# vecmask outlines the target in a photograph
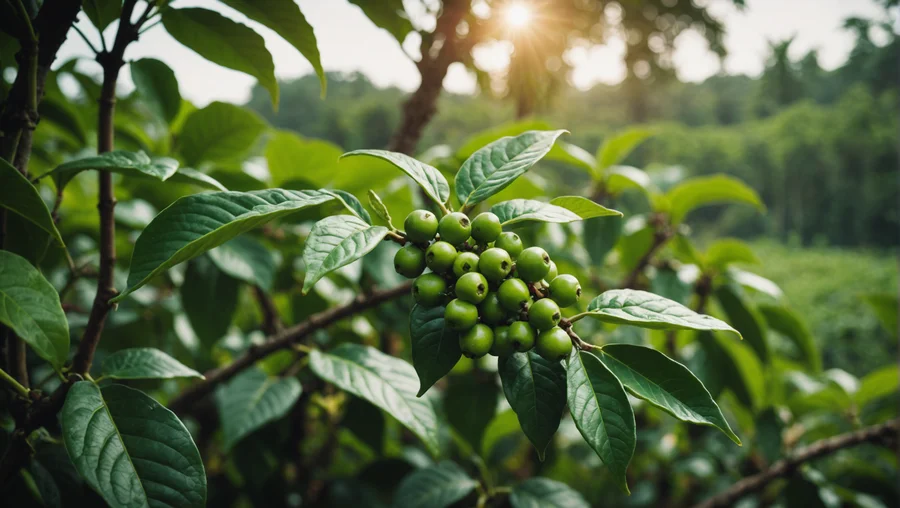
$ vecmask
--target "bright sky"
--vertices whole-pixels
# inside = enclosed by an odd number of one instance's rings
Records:
[[[761,72],[767,52],[767,41],[797,36],[792,48],[795,59],[812,49],[819,50],[820,65],[830,70],[845,60],[853,45],[853,34],[840,28],[845,18],[852,16],[883,19],[884,13],[874,0],[746,0],[747,7],[741,12],[728,0],[693,0],[699,3],[708,3],[713,13],[724,22],[727,30],[726,45],[729,52],[725,65],[728,72],[755,75]],[[378,86],[396,86],[405,90],[413,90],[419,83],[418,71],[395,39],[372,24],[357,7],[344,0],[298,0],[301,9],[316,32],[323,65],[327,71],[361,72]],[[152,56],[166,62],[177,74],[183,96],[201,106],[215,100],[245,102],[255,78],[211,64],[171,38],[158,24],[128,48],[126,60]],[[571,79],[574,85],[583,89],[599,82],[618,83],[625,74],[621,61],[622,43],[614,41],[604,46],[571,50],[567,56],[574,69]],[[260,29],[273,56],[278,78],[293,78],[312,72],[311,66],[295,49],[269,30],[254,23],[215,0],[176,0],[175,7],[199,6],[216,10],[227,16]],[[718,59],[706,50],[705,41],[698,33],[683,33],[676,42],[675,63],[679,78],[699,82],[718,71]],[[459,64],[454,64],[445,81],[445,89],[465,94],[475,89],[474,78]],[[475,56],[486,70],[503,68],[508,60],[507,47],[482,48]],[[93,57],[86,44],[72,31],[60,53],[59,64],[74,57]],[[82,13],[78,27],[96,42],[97,33]],[[417,35],[410,35],[403,44],[407,51],[414,54],[418,44]],[[99,71],[96,62],[84,61],[78,65],[83,71]],[[106,31],[107,42],[113,40],[115,24]],[[126,88],[132,87],[127,71],[123,76]]]

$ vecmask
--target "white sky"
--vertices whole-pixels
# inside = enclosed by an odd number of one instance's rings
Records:
[[[840,28],[844,19],[851,16],[882,19],[884,12],[873,0],[746,0],[747,6],[742,12],[735,8],[730,0],[693,0],[699,3],[708,3],[713,13],[726,24],[727,33],[725,41],[729,54],[725,61],[726,72],[756,75],[761,72],[767,52],[767,41],[797,36],[792,48],[795,59],[812,49],[819,50],[820,64],[827,69],[834,68],[845,60],[853,45],[853,34]],[[417,69],[393,37],[373,25],[358,8],[343,0],[298,0],[301,10],[315,30],[324,68],[328,71],[361,72],[378,86],[395,86],[412,91],[419,83]],[[247,100],[255,79],[208,62],[170,37],[161,25],[156,25],[129,47],[125,60],[153,57],[166,62],[176,72],[183,96],[201,106],[215,100],[242,102]],[[622,45],[614,41],[604,46],[570,51],[566,58],[575,67],[570,80],[579,88],[587,88],[599,82],[617,83],[625,73],[621,63]],[[311,66],[295,49],[272,32],[214,0],[177,0],[176,7],[200,6],[216,10],[227,16],[255,27],[262,33],[275,63],[278,78],[293,78],[312,72]],[[682,80],[698,81],[718,72],[718,59],[706,49],[705,41],[698,33],[683,33],[676,42],[675,65]],[[459,64],[454,64],[444,83],[446,89],[461,93],[474,91],[474,78]],[[62,49],[58,63],[77,57],[93,58],[88,46],[72,31]],[[502,68],[509,57],[506,48],[497,46],[483,49],[477,55],[483,67]],[[82,13],[78,27],[97,43],[97,33]],[[416,35],[411,35],[404,41],[407,51],[416,52]],[[83,71],[99,71],[96,62],[84,61],[78,65]],[[129,72],[123,72],[124,86],[131,87]],[[113,40],[114,24],[106,32],[107,42]]]

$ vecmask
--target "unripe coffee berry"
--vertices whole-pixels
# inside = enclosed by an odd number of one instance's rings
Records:
[[[478,311],[476,306],[470,303],[458,299],[454,299],[447,304],[444,315],[446,324],[453,329],[460,331],[468,330],[476,324],[478,319]]]
[[[486,244],[494,241],[499,236],[502,231],[502,227],[499,218],[494,214],[490,212],[484,212],[475,217],[472,223],[472,228],[471,235],[479,244]]]
[[[494,356],[506,356],[515,352],[515,350],[509,336],[509,326],[498,326],[493,329],[494,336],[493,344],[489,353]]]
[[[552,281],[558,274],[558,269],[556,263],[551,260],[550,265],[548,272],[545,276],[544,278],[548,281]]]
[[[508,335],[510,343],[515,351],[522,352],[530,350],[534,345],[536,338],[536,333],[534,329],[529,323],[522,321],[514,321],[508,328]]]
[[[520,279],[512,278],[503,282],[500,286],[497,292],[500,303],[507,310],[513,312],[517,312],[527,307],[531,301],[530,293],[527,285]]]
[[[568,307],[575,304],[580,299],[582,292],[580,284],[574,276],[567,274],[556,276],[550,283],[550,294],[560,307]]]
[[[570,354],[572,347],[572,343],[567,333],[559,327],[554,327],[540,333],[535,344],[535,351],[544,358],[550,361],[558,361],[564,359]]]
[[[549,272],[551,260],[548,254],[541,247],[530,247],[522,251],[516,261],[516,269],[518,277],[527,282],[537,282],[544,278]]]
[[[506,278],[509,274],[512,268],[512,260],[507,252],[499,248],[489,248],[482,253],[479,259],[479,270],[489,281],[498,282]]]
[[[415,300],[418,304],[428,308],[434,307],[441,304],[445,296],[447,289],[446,281],[439,275],[432,273],[428,273],[418,277],[413,284],[412,293]]]
[[[466,332],[460,336],[459,341],[460,348],[463,354],[470,358],[480,358],[489,352],[494,342],[494,332],[489,326],[482,324],[476,324]]]
[[[458,212],[453,212],[442,217],[439,222],[438,231],[442,241],[445,241],[455,246],[464,243],[470,237],[472,228],[470,220],[465,214]]]
[[[423,243],[431,241],[436,235],[438,228],[438,219],[434,214],[426,210],[415,210],[408,215],[404,222],[404,226],[406,235],[409,240],[416,243]]]
[[[520,237],[516,233],[510,232],[502,232],[495,241],[494,247],[502,249],[506,251],[512,259],[516,259],[523,250],[524,249],[524,245]]]
[[[433,271],[437,273],[443,273],[449,271],[452,267],[457,255],[457,249],[450,244],[442,241],[434,242],[427,250],[425,257],[426,265]]]
[[[561,316],[559,307],[556,302],[549,298],[543,298],[533,303],[528,311],[529,323],[536,328],[540,330],[547,330],[555,326],[559,323]]]
[[[455,288],[456,297],[462,300],[476,305],[482,302],[488,294],[488,282],[482,274],[477,272],[471,272],[465,274],[456,281]]]
[[[479,306],[479,312],[482,322],[493,325],[505,324],[508,319],[508,315],[507,312],[500,303],[497,292],[490,292]]]
[[[398,250],[394,258],[394,266],[396,272],[408,278],[413,278],[421,275],[425,268],[425,253],[417,246],[410,243]]]
[[[471,272],[478,271],[479,261],[479,256],[472,252],[461,252],[456,257],[453,264],[453,274],[458,278],[467,273]]]

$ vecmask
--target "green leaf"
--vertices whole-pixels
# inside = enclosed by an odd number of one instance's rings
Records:
[[[619,212],[605,208],[584,198],[572,197],[560,197],[548,203],[535,200],[523,199],[515,199],[499,203],[491,207],[491,212],[498,216],[503,226],[508,226],[527,221],[535,221],[553,223],[567,223],[600,216],[622,216]]]
[[[454,463],[449,461],[443,461],[432,466],[417,470],[406,476],[400,484],[397,489],[392,506],[399,508],[445,508],[461,500],[475,488],[477,482],[470,477],[458,466]]]
[[[222,426],[224,449],[229,450],[242,439],[269,423],[283,418],[295,404],[299,398],[302,390],[299,381],[292,377],[271,377],[258,368],[251,368],[239,375],[217,390],[215,396]]]
[[[330,189],[329,191],[342,203],[345,208],[358,218],[371,225],[373,223],[370,215],[356,196],[348,192],[337,189]]]
[[[205,161],[220,162],[239,158],[251,148],[266,128],[265,122],[255,113],[235,105],[219,102],[214,102],[203,108],[192,112],[186,119],[177,140],[178,150],[183,156],[187,164],[196,166]]]
[[[187,367],[162,351],[154,348],[144,347],[137,347],[118,351],[104,358],[102,366],[102,374],[105,378],[118,379],[168,379],[184,377],[192,377],[205,378],[199,372]]]
[[[350,0],[351,3],[360,7],[366,16],[377,26],[387,31],[401,44],[402,44],[407,34],[414,30],[408,16],[405,12],[402,0]]]
[[[370,207],[374,210],[377,216],[383,220],[386,224],[391,225],[392,223],[392,219],[387,208],[379,196],[373,190],[369,189],[367,194]]]
[[[93,25],[102,33],[112,22],[118,20],[120,16],[122,7],[122,0],[84,0],[83,5],[84,12]]]
[[[447,374],[454,367],[461,357],[461,350],[459,346],[459,333],[446,326],[444,318],[445,307],[435,307],[428,309],[415,304],[410,313],[410,334],[413,365],[418,375],[420,384],[417,397],[421,396],[436,382]]]
[[[341,148],[334,144],[323,140],[302,138],[295,133],[287,131],[277,131],[270,138],[266,146],[265,155],[272,184],[277,186],[289,181],[300,178],[322,188],[332,182],[338,173],[338,162],[343,152]]]
[[[604,219],[598,218],[586,220],[583,225],[583,243],[591,259],[592,264],[597,267],[602,267],[609,252],[614,249],[618,241],[625,223],[624,219],[620,217],[613,217],[609,219]]]
[[[523,353],[516,353],[499,359],[498,369],[505,396],[511,407],[516,413],[523,431],[535,447],[541,460],[543,460],[546,449],[557,429],[566,403],[566,371],[560,362],[546,360],[533,351]]]
[[[388,233],[388,229],[380,226],[373,226],[354,216],[330,216],[316,223],[307,239],[303,254],[303,260],[306,266],[306,272],[302,291],[305,295],[321,278],[333,271],[361,258],[377,246]]]
[[[477,450],[481,443],[485,431],[497,412],[499,396],[499,389],[493,376],[452,375],[447,378],[446,388],[443,393],[443,412],[448,422],[463,440],[470,445],[473,451]]]
[[[160,213],[144,230],[136,241],[131,259],[128,288],[112,301],[119,301],[160,273],[175,265],[193,258],[241,234],[267,222],[335,199],[331,193],[318,190],[294,191],[279,189],[270,189],[261,191],[241,192],[213,192],[182,197]]]
[[[590,506],[580,493],[561,482],[546,478],[534,477],[526,480],[513,488],[510,494],[510,503],[513,508],[586,508]]]
[[[173,175],[167,181],[175,183],[182,183],[196,185],[208,189],[220,191],[225,191],[229,190],[224,185],[214,178],[192,168],[182,167]]]
[[[357,150],[345,154],[341,157],[364,156],[376,157],[391,163],[412,178],[424,191],[430,197],[437,203],[443,204],[448,202],[450,195],[449,184],[439,170],[404,154],[382,150]]]
[[[127,508],[140,506],[204,507],[207,495],[207,481],[202,459],[190,434],[180,420],[169,410],[142,392],[122,385],[113,384],[100,389],[88,380],[74,383],[68,394],[61,412],[63,437],[68,454],[77,471],[94,490],[98,492],[110,506]]]
[[[65,363],[69,350],[69,336],[68,323],[55,288],[44,278],[38,270],[22,257],[7,251],[0,250],[0,322],[7,326],[42,358],[58,369]]]
[[[200,8],[186,8],[176,9],[170,7],[162,10],[162,22],[169,34],[180,43],[197,53],[202,57],[218,65],[251,75],[259,80],[260,85],[267,89],[271,95],[273,106],[277,108],[279,97],[278,83],[275,77],[273,59],[266,47],[263,37],[247,26],[236,22],[213,11]]]
[[[876,314],[886,331],[892,335],[896,335],[898,331],[898,295],[889,293],[869,293],[861,296],[863,300]]]
[[[603,143],[598,149],[596,154],[597,164],[595,176],[598,178],[602,175],[604,170],[610,167],[621,163],[636,148],[647,139],[653,135],[653,130],[637,128],[625,131],[609,138],[605,139]]]
[[[0,158],[0,206],[20,216],[51,235],[61,246],[65,245],[48,209],[34,185],[9,163]]]
[[[734,263],[755,264],[759,264],[760,261],[751,248],[744,242],[736,239],[728,238],[715,240],[708,248],[705,257],[705,266],[716,271],[722,271],[729,265]]]
[[[439,422],[429,399],[416,397],[418,382],[414,368],[404,361],[385,354],[373,348],[354,344],[344,344],[326,353],[314,349],[310,356],[310,367],[317,376],[352,394],[362,398],[377,406],[392,416],[421,439],[432,454],[437,454],[439,447],[438,440]]]
[[[568,131],[562,130],[553,131],[529,131],[515,137],[504,137],[478,150],[464,162],[456,176],[455,183],[457,197],[463,206],[472,206],[501,191],[529,169],[549,152],[557,138]]]
[[[650,176],[644,170],[630,166],[612,166],[605,172],[608,174],[605,189],[608,194],[615,196],[628,189],[637,189],[646,193],[650,192],[652,184]]]
[[[200,256],[190,261],[185,272],[184,281],[180,288],[182,306],[192,328],[203,345],[210,346],[227,334],[238,305],[240,286],[239,282],[220,271],[208,256]]]
[[[896,394],[900,385],[900,370],[897,365],[890,365],[870,373],[861,379],[858,390],[852,396],[857,406],[861,409],[875,400]]]
[[[770,328],[793,342],[801,353],[804,361],[814,373],[822,370],[822,360],[814,339],[807,326],[796,313],[787,307],[768,304],[761,304],[756,307]]]
[[[715,293],[716,299],[730,322],[752,348],[763,363],[769,363],[771,355],[767,339],[767,331],[765,321],[761,315],[729,285],[725,284],[716,289]]]
[[[136,91],[143,101],[157,116],[169,124],[177,117],[181,107],[182,99],[174,72],[164,62],[150,58],[144,58],[130,63],[131,76],[134,82]]]
[[[740,338],[740,333],[726,323],[707,315],[701,315],[676,302],[648,292],[628,289],[607,291],[593,299],[588,305],[586,316],[608,323],[629,325],[652,329],[675,330],[679,329],[728,331],[737,334]]]
[[[707,368],[713,370],[713,375],[718,378],[717,382],[730,389],[745,406],[752,411],[760,410],[764,405],[766,396],[766,378],[765,371],[757,356],[749,346],[742,342],[736,341],[707,332],[703,332],[698,335],[701,344],[707,355]],[[705,385],[709,386],[709,382],[705,381]]]
[[[259,287],[266,291],[271,291],[277,267],[274,255],[261,243],[253,238],[245,236],[239,236],[214,249],[209,251],[209,257],[219,270],[235,279],[240,280]]]
[[[712,175],[714,176],[697,177],[691,178],[677,185],[666,194],[670,207],[669,213],[673,224],[678,224],[682,222],[689,212],[697,208],[708,205],[727,203],[742,203],[751,205],[764,212],[766,208],[755,191],[740,180],[726,175]]]
[[[719,429],[737,444],[741,446],[741,441],[732,430],[715,401],[700,380],[683,365],[648,347],[625,344],[609,344],[604,346],[598,357],[632,394],[662,409],[682,421],[711,426]]]
[[[625,492],[629,492],[625,476],[628,465],[633,455],[636,442],[636,427],[633,411],[621,382],[597,357],[590,353],[574,348],[569,358],[567,373],[567,398],[569,409],[576,426],[588,444],[598,455],[611,472]]]
[[[326,89],[326,77],[321,62],[315,34],[313,28],[307,21],[294,0],[221,0],[222,2],[274,31],[288,42],[308,60],[319,77],[323,96]]]
[[[733,267],[727,267],[727,277],[731,280],[743,287],[765,294],[776,300],[782,299],[783,293],[781,288],[772,281],[756,274]]]
[[[151,157],[142,151],[132,152],[121,150],[116,150],[110,152],[67,162],[44,174],[41,178],[49,176],[54,177],[58,187],[65,187],[79,172],[87,170],[102,170],[132,176],[150,177],[165,182],[177,172],[179,164],[177,160],[166,157]]]

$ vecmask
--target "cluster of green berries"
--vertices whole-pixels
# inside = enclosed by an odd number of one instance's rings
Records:
[[[548,360],[559,360],[568,356],[573,346],[566,331],[559,326],[562,308],[573,305],[580,299],[582,290],[577,279],[571,275],[558,275],[556,265],[541,247],[525,248],[520,237],[512,232],[503,232],[499,218],[491,212],[481,213],[472,220],[462,213],[449,213],[439,220],[432,212],[417,209],[408,215],[404,224],[408,243],[396,253],[394,261],[396,271],[409,278],[416,278],[412,291],[417,304],[427,308],[445,306],[445,323],[460,333],[460,348],[467,357],[478,358],[488,354],[503,356],[532,349]]]

